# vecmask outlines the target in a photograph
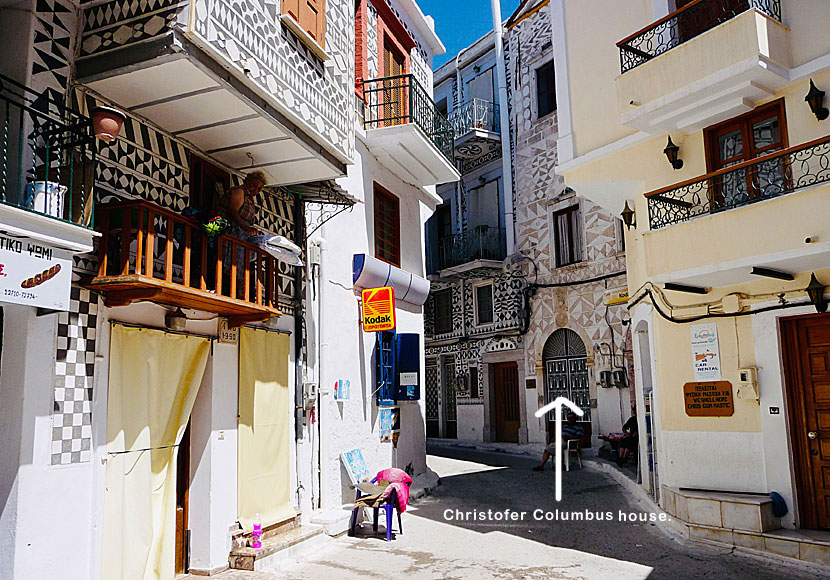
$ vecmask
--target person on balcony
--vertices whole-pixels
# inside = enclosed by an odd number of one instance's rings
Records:
[[[266,178],[264,173],[260,171],[255,171],[247,175],[242,185],[231,188],[223,196],[219,204],[219,213],[231,223],[229,234],[247,241],[249,237],[259,235],[258,231],[254,226],[257,220],[257,210],[256,199],[266,184]]]

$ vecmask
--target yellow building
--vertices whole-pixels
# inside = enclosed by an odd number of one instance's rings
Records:
[[[551,0],[559,122],[558,171],[575,191],[627,219],[626,250],[640,420],[643,483],[666,510],[685,523],[691,535],[768,550],[800,559],[830,563],[830,549],[805,540],[806,534],[779,529],[830,529],[830,314],[823,314],[823,288],[810,294],[807,289],[830,283],[830,125],[820,90],[830,90],[830,11],[824,0]],[[787,514],[776,516],[768,494],[775,491],[787,502]]]

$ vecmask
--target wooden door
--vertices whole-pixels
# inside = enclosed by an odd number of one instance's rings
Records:
[[[187,574],[188,560],[188,511],[189,504],[188,500],[190,479],[189,475],[190,469],[190,426],[189,422],[177,451],[176,462],[176,487],[177,491],[176,512],[175,559],[175,574]]]
[[[823,314],[785,320],[782,325],[789,418],[796,474],[799,520],[802,528],[830,529],[830,314]]]
[[[387,126],[405,124],[406,108],[406,98],[408,89],[407,79],[402,77],[405,73],[405,57],[387,42],[383,49],[383,77],[388,80],[383,80],[383,115],[385,122],[382,126]]]
[[[494,391],[494,410],[496,429],[496,440],[502,442],[518,442],[519,418],[519,401],[518,366],[516,362],[494,364],[494,376],[495,380]]]

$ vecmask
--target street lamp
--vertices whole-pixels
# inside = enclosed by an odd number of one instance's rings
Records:
[[[818,89],[815,85],[812,79],[810,79],[810,90],[804,99],[809,105],[811,110],[818,120],[821,121],[826,119],[830,116],[830,112],[827,108],[823,106],[823,100],[825,95],[825,91]]]
[[[632,227],[636,227],[636,216],[635,212],[628,204],[627,200],[626,200],[624,209],[622,210],[621,215],[623,221],[627,229],[629,229]]]
[[[673,143],[670,134],[668,137],[668,143],[666,147],[663,151],[672,166],[676,170],[680,170],[683,166],[683,160],[678,159],[679,147]]]
[[[817,279],[814,272],[812,273],[810,282],[806,290],[812,304],[815,306],[818,313],[824,313],[827,309],[827,301],[824,297],[826,286],[822,285]]]

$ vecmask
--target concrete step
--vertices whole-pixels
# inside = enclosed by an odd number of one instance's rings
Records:
[[[670,514],[691,525],[759,533],[780,529],[780,518],[774,516],[772,502],[768,495],[760,494],[746,494],[680,489],[662,486],[661,506]]]
[[[730,530],[717,527],[687,524],[689,537],[698,540],[720,544],[724,544],[759,552],[765,552],[814,564],[825,566],[830,566],[830,532],[825,532],[794,530],[778,530],[770,532],[756,533],[738,530]]]
[[[235,547],[229,557],[229,565],[230,569],[253,571],[263,571],[275,566],[282,560],[294,557],[298,553],[328,539],[322,526],[293,526],[287,527],[276,533],[264,534],[261,548],[256,549],[248,546]]]

